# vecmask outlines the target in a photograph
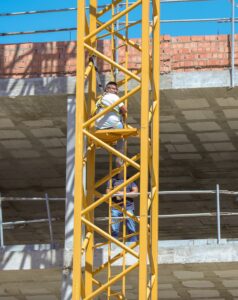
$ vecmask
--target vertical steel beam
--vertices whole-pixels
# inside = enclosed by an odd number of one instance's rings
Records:
[[[86,261],[85,270],[85,286],[87,287],[85,290],[85,295],[87,296],[91,294],[93,290],[93,275],[92,277],[93,269],[94,243],[94,231],[87,227],[86,228],[87,232],[91,233],[88,244],[85,257]],[[92,147],[87,156],[87,169],[86,182],[87,190],[86,205],[92,204],[94,200],[94,195],[95,173],[95,147]],[[94,67],[91,72],[89,77],[89,81],[88,105],[87,109],[91,116],[95,109],[96,95],[97,91],[96,76],[96,71]],[[97,19],[96,15],[97,9],[97,0],[90,0],[89,23],[89,32],[96,30]],[[96,42],[96,38],[97,37],[93,36],[90,41],[91,47],[96,48],[97,47]],[[88,216],[90,222],[94,222],[94,214],[92,210]],[[91,132],[93,132],[95,128],[91,127]]]
[[[217,243],[220,244],[221,240],[221,225],[220,218],[221,220],[220,211],[220,188],[218,183],[216,186],[216,204],[217,220]]]
[[[3,221],[2,206],[2,198],[0,193],[0,248],[4,247],[4,236],[3,225]]]
[[[114,33],[115,29],[115,25],[116,24],[112,23],[111,28],[112,32],[111,37],[111,51],[112,55],[111,58],[112,60],[117,62],[118,63],[116,60],[116,50],[117,52],[116,46],[116,42]],[[115,77],[116,71],[113,65],[111,65],[111,79],[112,81],[116,81],[116,75]],[[112,1],[112,7],[111,11],[112,15],[112,19],[115,16],[116,12],[116,6]]]
[[[119,62],[119,39],[117,34],[115,36],[115,60],[118,64]],[[120,11],[120,4],[116,4],[115,2],[115,12],[117,15]],[[116,22],[116,33],[119,31],[120,23],[118,19]],[[118,69],[116,69],[115,72],[115,80],[117,80]]]
[[[234,87],[235,85],[234,81],[235,73],[234,75],[235,67],[235,55],[234,51],[235,45],[235,0],[232,0],[231,3],[232,8],[231,9],[231,15],[232,13],[231,22],[231,87]]]
[[[114,245],[110,242],[112,241],[109,241],[108,246],[108,261],[107,276],[108,282],[109,282],[112,276],[111,263],[110,263],[112,251],[112,244],[114,248]],[[112,216],[112,198],[111,196],[109,200],[108,213],[109,218],[108,223],[108,232],[111,236],[112,232],[112,228],[111,227],[113,222],[115,222],[115,218],[113,221]],[[109,187],[110,191],[112,188],[112,168],[113,158],[111,153],[109,153],[109,174],[110,178]],[[111,286],[108,286],[107,291],[107,299],[109,300],[111,296]]]
[[[123,216],[123,242],[126,243],[127,239],[125,238],[127,234],[126,223],[127,222],[126,218],[127,218],[126,212],[124,209]],[[128,69],[129,48],[127,44],[125,44],[125,68]],[[122,295],[125,299],[126,297],[126,284],[127,278],[124,276],[122,279]],[[122,270],[124,273],[126,269],[126,253],[127,252],[123,251]],[[125,17],[125,21],[126,29],[125,35],[128,39],[128,27],[129,17],[128,13]],[[128,92],[128,75],[125,75],[124,93],[127,94]],[[127,193],[126,186],[125,186],[123,190],[124,190],[124,198],[123,196],[124,207],[126,207],[127,202],[126,191]],[[123,171],[123,175],[124,181],[126,180],[127,176],[127,167],[125,163],[124,164]],[[128,144],[126,139],[124,142],[124,153],[127,154],[128,147],[127,146]],[[124,117],[124,125],[127,126],[127,113]],[[129,3],[128,5],[128,0],[126,0],[125,3],[125,9],[128,9]],[[128,101],[126,98],[125,103],[125,105],[128,111]],[[119,28],[119,20],[117,20],[117,31]],[[117,61],[119,64],[119,57],[118,53],[119,49],[117,49],[118,60]],[[118,4],[118,9],[119,7],[120,9],[120,4]],[[117,41],[117,46],[119,46],[119,44]],[[119,9],[118,10],[119,13]]]
[[[75,142],[75,178],[74,201],[74,236],[73,259],[73,300],[81,300],[82,292],[81,287],[82,283],[81,264],[82,224],[81,213],[82,209],[82,205],[84,197],[83,176],[83,159],[84,147],[83,124],[85,116],[83,106],[84,108],[84,74],[85,64],[84,43],[83,43],[85,32],[84,34],[85,22],[85,0],[77,0],[78,7],[77,16],[77,59],[76,90],[76,119]]]
[[[154,280],[152,284],[151,291],[151,300],[158,300],[158,230],[159,224],[158,220],[159,210],[159,194],[158,196],[159,188],[159,121],[160,81],[160,0],[153,0],[153,66],[153,81],[152,85],[153,91],[153,103],[154,111],[152,117],[152,175],[152,188],[151,221],[151,237],[152,265],[153,263],[152,272],[152,276],[154,276]]]
[[[148,179],[149,173],[148,175],[149,155],[148,157],[149,149],[148,145],[149,137],[149,74],[150,70],[149,51],[149,11],[150,5],[149,0],[142,0],[142,42],[141,65],[142,69],[141,84],[141,127],[140,150],[140,163],[141,167],[140,174],[140,229],[139,231],[140,235],[140,239],[139,246],[140,251],[139,256],[139,300],[143,300],[147,299],[147,283],[148,279],[147,272],[147,258],[148,236]]]

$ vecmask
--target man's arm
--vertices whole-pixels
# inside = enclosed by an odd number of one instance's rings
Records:
[[[126,115],[127,111],[127,109],[125,105],[124,105],[120,107],[120,112],[122,116]]]
[[[139,196],[137,195],[133,195],[133,193],[138,193],[138,188],[135,184],[131,189],[131,192],[127,193],[127,197],[133,199],[131,198],[135,198]]]
[[[119,196],[114,197],[118,200],[122,200],[123,198],[123,197],[118,195]],[[108,188],[106,190],[106,194],[107,194],[113,189]],[[123,194],[123,191],[119,191],[114,194]]]

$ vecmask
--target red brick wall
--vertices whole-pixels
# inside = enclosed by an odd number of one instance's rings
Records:
[[[164,36],[163,39],[164,44],[169,44],[170,60],[170,70],[177,71],[215,70],[220,69],[225,69],[230,67],[231,61],[231,53],[230,40],[228,35],[218,35],[216,36],[202,36],[180,37],[175,37],[171,38],[168,36],[166,40]],[[236,63],[238,63],[238,57],[237,40],[235,49],[236,51]],[[238,37],[236,34],[236,41]],[[164,52],[162,49],[162,53]],[[167,54],[167,50],[165,53]]]
[[[21,78],[34,77],[57,76],[74,76],[76,71],[76,42],[52,42],[50,43],[33,43],[10,45],[0,45],[0,78]],[[168,34],[161,37],[161,73],[194,71],[198,70],[200,71],[226,69],[230,66],[231,57],[230,52],[230,43],[229,36],[225,35],[209,36],[200,36],[170,37]],[[140,57],[138,51],[130,47],[129,66],[130,70],[137,70],[140,66]],[[106,40],[98,43],[98,50],[106,55],[110,57],[111,53],[110,45],[110,41]],[[125,48],[122,44],[119,50],[119,63],[123,65],[125,58]],[[100,70],[106,72],[110,70],[109,65],[101,60],[98,60],[98,66]],[[235,56],[237,66],[238,64],[238,52],[237,48],[238,44],[238,35],[236,35]],[[139,44],[141,40],[133,40]]]

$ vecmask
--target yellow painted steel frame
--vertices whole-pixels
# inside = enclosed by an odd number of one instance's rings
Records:
[[[126,6],[121,10],[115,9],[123,0],[113,0],[101,11],[97,10],[97,0],[78,0],[77,30],[77,55],[75,153],[74,229],[73,270],[73,300],[93,299],[102,293],[106,294],[108,298],[127,299],[126,280],[132,270],[138,269],[138,299],[143,300],[147,299],[158,300],[158,226],[159,142],[159,43],[160,0],[153,0],[151,5],[149,0],[137,0],[131,4],[128,0],[124,0]],[[130,158],[127,153],[127,142],[130,146],[130,137],[125,145],[123,154],[97,136],[94,129],[95,120],[111,110],[122,101],[126,104],[137,91],[141,91],[140,109],[141,113],[140,130],[140,153]],[[112,74],[116,69],[125,77],[120,80],[119,85],[123,87],[124,95],[115,103],[96,116],[93,116],[97,99],[96,72],[91,62],[87,62],[85,58],[94,55],[99,59],[103,60],[110,64]],[[126,202],[126,185],[138,179],[140,180],[139,218],[133,216],[124,209]],[[109,154],[109,166],[107,175],[95,182],[95,173],[96,147],[103,147]],[[141,25],[141,46],[128,38],[129,14],[137,8],[136,15],[141,11],[141,17],[138,21]],[[100,236],[101,245],[108,245],[108,260],[96,268],[93,261],[94,251],[99,245],[95,244],[95,236]],[[112,236],[111,229],[111,224],[118,221],[113,220],[111,213],[112,206],[122,212],[122,237],[117,239]],[[107,226],[101,228],[94,224],[94,212],[103,204],[107,204],[109,217]],[[103,36],[105,30],[110,34],[112,42],[111,57],[101,52],[96,48],[99,35]],[[133,235],[126,233],[126,218],[131,218],[138,224],[139,241],[128,245],[126,240]],[[130,61],[130,48],[136,49],[141,58],[141,69],[135,72],[128,69]],[[118,48],[124,47],[126,53],[124,62],[115,62],[115,35],[121,43]],[[122,17],[126,20],[126,34],[123,35],[116,31],[114,23]],[[115,188],[112,186],[111,179],[121,171],[124,176],[124,182]],[[111,196],[120,191],[124,192],[123,200],[124,208],[113,202]],[[98,190],[106,181],[110,182],[110,192],[103,196]],[[121,167],[113,169],[113,155],[121,158],[124,163]],[[119,260],[123,262],[117,274],[111,265]],[[130,266],[126,266],[126,258],[131,254],[136,262]],[[129,91],[128,82],[133,79],[138,84],[133,90]],[[112,243],[120,247],[121,251],[114,255],[111,247]],[[98,279],[102,271],[106,273],[106,281],[102,282]],[[121,283],[121,289],[114,290],[112,285]],[[88,80],[88,92],[85,96],[85,80]],[[105,19],[111,10],[111,14],[106,21],[101,21],[101,16]],[[89,11],[86,15],[86,5],[90,7]],[[150,27],[150,15],[154,16]],[[135,174],[128,177],[130,173]],[[129,169],[134,169],[131,173]]]

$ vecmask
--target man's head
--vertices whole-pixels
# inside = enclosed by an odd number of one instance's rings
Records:
[[[118,92],[118,90],[117,83],[113,81],[111,81],[107,83],[105,88],[105,92],[108,93],[117,94]]]

